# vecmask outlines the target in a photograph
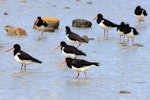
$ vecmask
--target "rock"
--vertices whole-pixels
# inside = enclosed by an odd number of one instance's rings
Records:
[[[82,36],[82,38],[88,42],[90,40],[94,40],[94,38],[90,38],[86,35]]]
[[[7,25],[7,26],[4,27],[4,28],[7,32],[8,35],[13,36],[26,36],[27,34],[25,30],[21,28],[16,28],[12,26]]]
[[[55,29],[58,29],[59,25],[59,19],[57,18],[43,17],[42,20],[46,21],[48,25],[47,29],[43,30],[46,32],[54,32]],[[37,29],[34,21],[33,29]]]
[[[125,90],[121,90],[123,91],[120,91],[120,93],[125,94],[129,94],[130,92]]]
[[[72,22],[72,26],[75,27],[91,27],[92,25],[93,24],[89,21],[84,19],[74,19]]]
[[[8,15],[8,13],[6,12],[4,12],[4,15]]]

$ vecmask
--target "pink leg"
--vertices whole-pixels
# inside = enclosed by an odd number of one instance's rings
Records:
[[[42,38],[43,36],[43,29],[42,31]]]
[[[86,72],[84,70],[85,79],[87,79]]]
[[[106,30],[107,38],[108,36],[108,30]]]
[[[132,40],[132,45],[134,42],[134,37]]]
[[[121,41],[121,34],[120,36],[120,43]]]
[[[104,36],[105,38],[105,33],[106,33],[104,29]]]
[[[125,41],[125,34],[123,37],[123,41]]]
[[[80,74],[79,71],[76,77],[77,78],[78,78]]]
[[[23,65],[22,63],[21,69],[22,71]]]

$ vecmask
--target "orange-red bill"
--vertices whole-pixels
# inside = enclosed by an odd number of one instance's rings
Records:
[[[6,52],[10,51],[14,49],[14,47],[9,48],[11,49],[6,50]]]
[[[95,16],[97,17],[93,18],[93,20],[97,19],[99,17]]]
[[[37,24],[39,20],[40,19],[36,19],[35,24]]]
[[[58,66],[62,66],[65,62],[66,64],[66,60],[64,60],[64,61],[58,64]]]
[[[58,45],[54,50],[56,50],[60,48],[62,46]]]

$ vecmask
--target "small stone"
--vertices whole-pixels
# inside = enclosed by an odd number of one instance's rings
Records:
[[[94,40],[94,38],[90,38],[86,35],[82,36],[82,38],[88,42],[90,40]]]
[[[130,92],[125,90],[121,90],[120,93],[125,94],[130,94]]]
[[[70,9],[70,7],[64,7],[64,9]]]
[[[4,15],[8,15],[8,13],[6,12],[4,12]]]
[[[88,2],[86,3],[90,5],[94,2],[89,2],[91,1]]]

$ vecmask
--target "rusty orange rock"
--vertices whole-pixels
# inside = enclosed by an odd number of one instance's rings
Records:
[[[8,35],[13,36],[26,36],[27,34],[25,30],[21,28],[16,28],[12,26],[7,25],[7,27],[6,25],[4,29],[8,32],[7,33]]]

